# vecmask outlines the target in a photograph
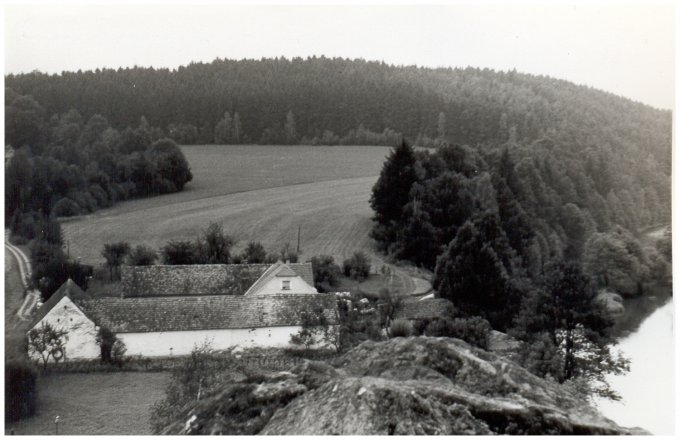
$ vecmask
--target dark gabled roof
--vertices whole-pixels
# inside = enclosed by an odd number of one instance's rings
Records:
[[[333,295],[321,294],[286,294],[282,295],[250,296],[211,295],[207,296],[115,298],[102,298],[81,300],[77,302],[87,315],[98,325],[106,327],[115,333],[157,332],[221,329],[239,329],[299,325],[299,311],[311,308],[321,308],[330,323],[336,324],[336,302]]]
[[[404,301],[398,311],[397,309],[395,318],[412,320],[451,317],[454,309],[453,304],[449,300],[442,298],[432,298],[432,299]]]
[[[64,282],[36,312],[35,316],[31,322],[29,329],[33,328],[37,324],[42,320],[57,303],[65,296],[69,297],[72,301],[76,298],[81,298],[87,295],[85,293],[70,277],[66,282]]]
[[[182,265],[122,266],[121,271],[121,283],[123,292],[126,297],[166,296],[243,295],[273,267],[269,264],[230,264],[228,265]],[[286,265],[310,285],[314,286],[313,273],[311,263],[291,263]]]

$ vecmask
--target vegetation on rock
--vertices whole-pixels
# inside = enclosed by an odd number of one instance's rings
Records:
[[[627,430],[602,417],[578,395],[558,384],[535,376],[507,359],[470,346],[459,340],[447,338],[410,337],[393,339],[383,342],[365,342],[330,363],[306,361],[289,372],[270,373],[222,383],[217,391],[182,409],[178,416],[158,432],[177,435],[198,434],[354,435],[475,434],[641,434],[642,430]]]

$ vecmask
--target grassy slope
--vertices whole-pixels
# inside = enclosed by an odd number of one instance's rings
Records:
[[[371,190],[389,149],[382,147],[233,146],[193,146],[183,147],[195,178],[182,193],[122,203],[112,208],[63,223],[65,236],[70,242],[71,254],[88,263],[103,263],[100,253],[104,243],[125,240],[133,244],[142,243],[158,248],[170,239],[193,239],[210,221],[222,222],[226,231],[238,239],[237,247],[242,249],[249,240],[261,241],[268,250],[277,250],[286,240],[295,245],[298,226],[302,227],[302,260],[323,253],[334,255],[340,261],[358,249],[370,250],[369,232],[371,212],[368,202]]]
[[[38,379],[38,413],[34,417],[15,423],[6,425],[5,432],[13,430],[15,434],[40,435],[55,433],[54,419],[58,414],[60,418],[59,434],[82,435],[119,435],[128,434],[147,435],[151,434],[149,419],[151,405],[163,397],[168,373],[122,372],[124,373],[54,374]]]

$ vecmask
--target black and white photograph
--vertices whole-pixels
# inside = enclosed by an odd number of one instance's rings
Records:
[[[4,83],[4,435],[48,436],[199,435],[376,436],[405,435],[678,435],[677,324],[673,296],[673,190],[678,6],[672,1],[380,1],[205,1],[57,1],[25,2],[10,0],[2,3]]]

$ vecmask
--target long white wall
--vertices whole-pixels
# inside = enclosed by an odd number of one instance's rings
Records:
[[[281,348],[290,346],[291,335],[299,333],[301,326],[286,326],[284,327],[270,327],[247,329],[231,329],[164,332],[134,333],[117,333],[118,338],[124,342],[127,348],[126,355],[131,356],[141,355],[147,357],[151,357],[190,354],[194,347],[208,341],[212,349],[221,350],[239,346],[244,348],[261,347],[272,347]]]

